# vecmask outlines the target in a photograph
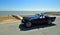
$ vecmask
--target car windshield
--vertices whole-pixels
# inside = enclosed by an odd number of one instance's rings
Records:
[[[40,14],[36,14],[35,16],[40,16]]]

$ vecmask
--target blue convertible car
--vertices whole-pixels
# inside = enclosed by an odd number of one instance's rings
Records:
[[[23,17],[22,21],[21,21],[24,26],[26,27],[30,27],[35,24],[50,24],[55,21],[56,17],[54,17],[43,15],[38,14],[31,16],[27,16]]]

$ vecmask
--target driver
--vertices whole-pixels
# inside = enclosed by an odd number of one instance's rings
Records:
[[[44,15],[42,12],[40,16],[41,19],[46,17]]]

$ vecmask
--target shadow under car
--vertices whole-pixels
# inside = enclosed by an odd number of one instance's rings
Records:
[[[48,27],[55,26],[57,24],[52,23],[50,24],[45,24],[33,25],[32,27],[28,28],[24,27],[23,24],[20,24],[19,27],[20,31],[26,31],[34,29],[38,29]]]

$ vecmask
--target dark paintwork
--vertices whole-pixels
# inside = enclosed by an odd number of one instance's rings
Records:
[[[38,15],[35,15],[31,16],[23,17],[22,22],[24,24],[27,22],[31,22],[32,24],[36,24],[47,23],[49,19],[50,20],[53,21],[51,22],[55,21],[56,17],[44,16],[46,17],[42,19],[41,20],[39,15]]]

